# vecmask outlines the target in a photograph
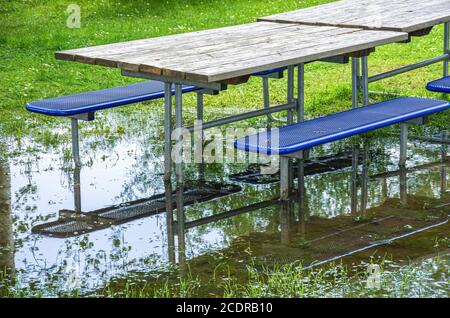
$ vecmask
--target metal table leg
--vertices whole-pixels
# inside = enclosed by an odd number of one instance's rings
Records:
[[[194,151],[195,153],[195,162],[198,163],[199,175],[199,182],[201,183],[205,181],[205,165],[203,161],[203,150],[204,134],[203,129],[197,129],[195,130],[198,135],[194,136],[196,140],[195,144],[196,146]],[[203,124],[203,115],[204,97],[204,93],[197,93],[197,122]]]
[[[358,211],[358,203],[357,199],[358,189],[358,178],[359,156],[359,151],[357,147],[353,147],[352,156],[352,170],[351,191],[351,213],[355,215]]]
[[[294,66],[289,66],[288,68],[288,72],[287,91],[287,103],[292,103],[294,100]],[[293,123],[293,110],[289,108],[288,113],[287,124],[289,125]]]
[[[360,63],[360,59],[356,57],[353,57],[352,60],[352,104],[353,108],[357,108],[358,107],[359,99],[359,83]]]
[[[368,56],[363,56],[361,59],[361,86],[363,98],[363,106],[365,106],[369,104],[369,92],[368,71]]]
[[[184,208],[183,194],[184,190],[184,183],[183,164],[182,159],[183,155],[181,143],[183,138],[181,129],[182,129],[182,84],[175,84],[175,126],[177,130],[178,128],[178,133],[176,137],[176,141],[179,146],[179,151],[178,155],[180,156],[176,162],[176,195],[177,217],[177,221],[178,225],[177,229],[178,239],[178,246],[179,262],[182,263],[184,262],[185,254],[185,247]]]
[[[364,144],[363,155],[362,177],[361,182],[361,212],[363,215],[366,211],[368,202],[368,180],[369,176],[368,157],[368,152],[369,148],[367,142]]]
[[[172,131],[172,91],[171,93],[172,83],[165,83],[165,104],[164,127],[165,141],[164,152],[165,162],[164,179],[165,189],[166,211],[166,219],[168,242],[168,254],[169,262],[174,263],[175,261],[175,250],[174,235],[173,224],[174,220],[173,215],[173,197],[171,177],[172,171],[172,157],[171,159],[172,145],[171,137]]]
[[[297,83],[298,87],[297,88],[297,122],[299,123],[304,121],[304,92],[305,88],[304,79],[305,69],[304,64],[299,64],[298,66]]]
[[[444,54],[450,55],[450,22],[448,22],[444,24]],[[449,65],[450,59],[448,58],[443,62],[444,64],[444,76],[449,76]]]
[[[294,66],[290,66],[288,67],[287,96],[287,102],[289,103],[293,103],[295,102],[294,93],[294,70],[295,72]],[[287,192],[288,190],[289,194],[293,186],[293,169],[292,160],[288,159],[288,175],[287,173],[288,181],[288,187]],[[288,111],[287,124],[291,126],[294,122],[294,114],[293,109],[289,109]]]

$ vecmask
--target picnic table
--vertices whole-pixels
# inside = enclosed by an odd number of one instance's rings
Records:
[[[304,64],[327,58],[339,56],[359,56],[381,45],[408,40],[408,33],[385,31],[371,31],[358,28],[345,28],[330,26],[316,26],[266,22],[257,22],[248,24],[188,33],[64,51],[55,53],[58,59],[118,68],[122,70],[123,75],[165,82],[165,164],[166,206],[168,222],[172,222],[172,192],[170,183],[172,172],[172,142],[171,137],[173,129],[171,122],[172,114],[172,87],[175,86],[175,128],[184,128],[183,117],[182,85],[192,85],[202,88],[198,95],[198,112],[202,114],[203,94],[213,94],[226,89],[227,85],[245,83],[248,76],[257,72],[269,71],[275,68],[288,67],[288,77],[287,100],[285,104],[219,119],[203,124],[204,129],[231,123],[237,121],[281,111],[289,111],[288,123],[293,123],[293,112],[297,112],[297,121],[303,121]],[[184,186],[183,167],[182,162],[176,162],[176,193],[177,219],[179,224],[184,224],[183,190]],[[357,101],[357,72],[353,69],[353,99]],[[298,85],[297,98],[294,98],[294,67],[298,67]],[[178,228],[179,234],[184,234],[184,228]],[[178,142],[183,137],[178,136]]]
[[[378,30],[406,32],[411,36],[423,36],[428,34],[434,26],[444,23],[444,54],[433,58],[368,77],[368,66],[367,57],[362,58],[360,81],[370,83],[437,63],[444,62],[444,76],[449,76],[450,44],[450,0],[389,0],[343,0],[322,5],[273,15],[257,19],[261,21],[306,25],[334,26],[350,28],[360,28],[370,30]]]

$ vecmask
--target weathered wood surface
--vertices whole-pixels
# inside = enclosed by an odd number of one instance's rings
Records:
[[[287,66],[350,53],[375,47],[381,45],[406,40],[408,36],[404,33],[330,27],[325,27],[265,22],[254,23],[217,29],[161,37],[58,52],[55,56],[60,59],[120,68],[126,70],[207,83],[227,80],[274,68]]]
[[[267,21],[287,23],[295,23],[311,25],[350,27],[379,30],[406,32],[413,32],[431,27],[441,23],[450,21],[450,0],[343,0],[322,5],[274,15],[266,17],[260,18],[259,21]]]

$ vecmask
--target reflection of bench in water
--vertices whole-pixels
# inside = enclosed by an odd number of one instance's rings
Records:
[[[56,221],[43,224],[33,227],[32,232],[37,234],[41,234],[56,237],[68,237],[75,236],[103,229],[111,226],[125,223],[137,219],[157,214],[165,211],[165,194],[158,194],[146,199],[142,199],[105,208],[90,212],[77,212],[66,210],[60,211],[60,219]],[[234,185],[222,185],[210,183],[206,183],[184,191],[183,198],[186,205],[208,201],[241,191],[241,187]],[[173,198],[172,202],[175,202],[176,193],[173,193]]]
[[[281,222],[281,240],[277,234],[254,233],[249,238],[249,250],[256,251],[251,257],[256,263],[271,264],[280,263],[302,262],[303,266],[318,265],[370,249],[377,248],[403,238],[423,232],[435,227],[441,226],[447,223],[450,210],[450,206],[444,207],[437,207],[441,200],[408,195],[408,206],[402,206],[399,198],[389,198],[380,206],[367,209],[362,219],[356,219],[351,215],[344,215],[329,219],[317,217],[312,217],[304,224],[292,217],[294,211],[294,205],[283,207]],[[427,206],[433,206],[433,208],[423,208]],[[259,250],[262,254],[258,255]]]
[[[338,171],[352,166],[352,157],[353,153],[351,152],[344,152],[329,156],[319,157],[314,159],[304,160],[304,173],[306,176]],[[261,174],[259,165],[250,165],[246,171],[230,176],[230,180],[238,182],[242,182],[252,184],[267,184],[279,182],[279,172],[274,174],[266,175]],[[293,171],[294,177],[298,175],[297,170],[298,166],[294,166]],[[361,164],[361,155],[359,161]]]
[[[354,148],[352,179],[360,179],[352,189],[352,212],[327,218],[309,215],[314,208],[304,194],[305,173],[300,175],[298,191],[285,201],[277,199],[269,200],[231,211],[184,223],[182,227],[185,230],[244,213],[248,213],[278,205],[280,212],[279,231],[260,232],[252,233],[245,237],[245,248],[252,253],[243,257],[252,262],[267,264],[301,262],[305,266],[319,264],[385,245],[397,240],[447,224],[450,211],[450,197],[446,189],[447,170],[445,169],[449,164],[444,151],[442,161],[408,168],[403,167],[398,171],[370,176],[367,167],[369,161],[367,147],[361,152]],[[414,195],[408,195],[407,178],[408,173],[428,169],[432,169],[442,168],[440,187],[442,195],[438,198],[431,198]],[[382,200],[375,206],[368,207],[368,188],[367,184],[370,179],[384,179],[399,176],[399,198],[390,196],[385,192],[384,183],[377,183],[383,195]],[[242,237],[220,252],[228,259],[227,255],[240,255]],[[186,262],[185,245],[178,252],[180,265]],[[208,255],[192,258],[189,263],[204,262]],[[169,249],[169,259],[175,260],[175,248]],[[364,163],[360,176],[358,172],[358,161]],[[237,267],[248,265],[242,258]],[[171,233],[178,234],[179,223]]]
[[[343,215],[331,219],[318,217],[310,217],[306,223],[299,220],[292,214],[297,214],[298,204],[285,204],[275,200],[272,204],[281,206],[280,231],[254,232],[247,235],[238,237],[231,241],[229,246],[220,250],[219,257],[214,253],[201,254],[188,260],[184,255],[182,265],[195,271],[198,267],[203,271],[214,270],[215,275],[238,275],[234,271],[245,270],[248,265],[255,267],[277,266],[286,264],[299,263],[304,267],[314,266],[337,260],[370,249],[378,250],[378,255],[384,256],[383,247],[403,238],[409,237],[446,224],[448,220],[449,209],[429,208],[423,206],[433,206],[442,200],[409,195],[407,206],[403,206],[398,198],[389,198],[382,205],[367,209],[363,219],[355,219],[354,215]],[[255,209],[246,212],[254,212],[262,207],[254,206]],[[227,259],[225,267],[223,261]]]
[[[450,157],[446,157],[444,161],[439,162],[427,163],[419,165],[405,169],[405,172],[408,173],[416,172],[426,170],[431,170],[441,168],[450,167]],[[400,169],[398,170],[385,172],[370,176],[370,179],[381,179],[400,176],[402,174],[402,170]]]

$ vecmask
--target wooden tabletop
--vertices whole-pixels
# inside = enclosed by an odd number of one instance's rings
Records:
[[[425,29],[441,23],[450,21],[450,0],[343,0],[322,5],[260,18],[259,21],[268,21],[290,23],[347,27],[405,32],[409,33]]]
[[[57,52],[55,56],[59,59],[120,68],[125,70],[164,76],[173,79],[180,79],[204,83],[218,82],[272,69],[365,50],[384,44],[402,41],[409,37],[406,33],[380,31],[371,31],[356,29],[267,22],[255,23],[162,37]]]

